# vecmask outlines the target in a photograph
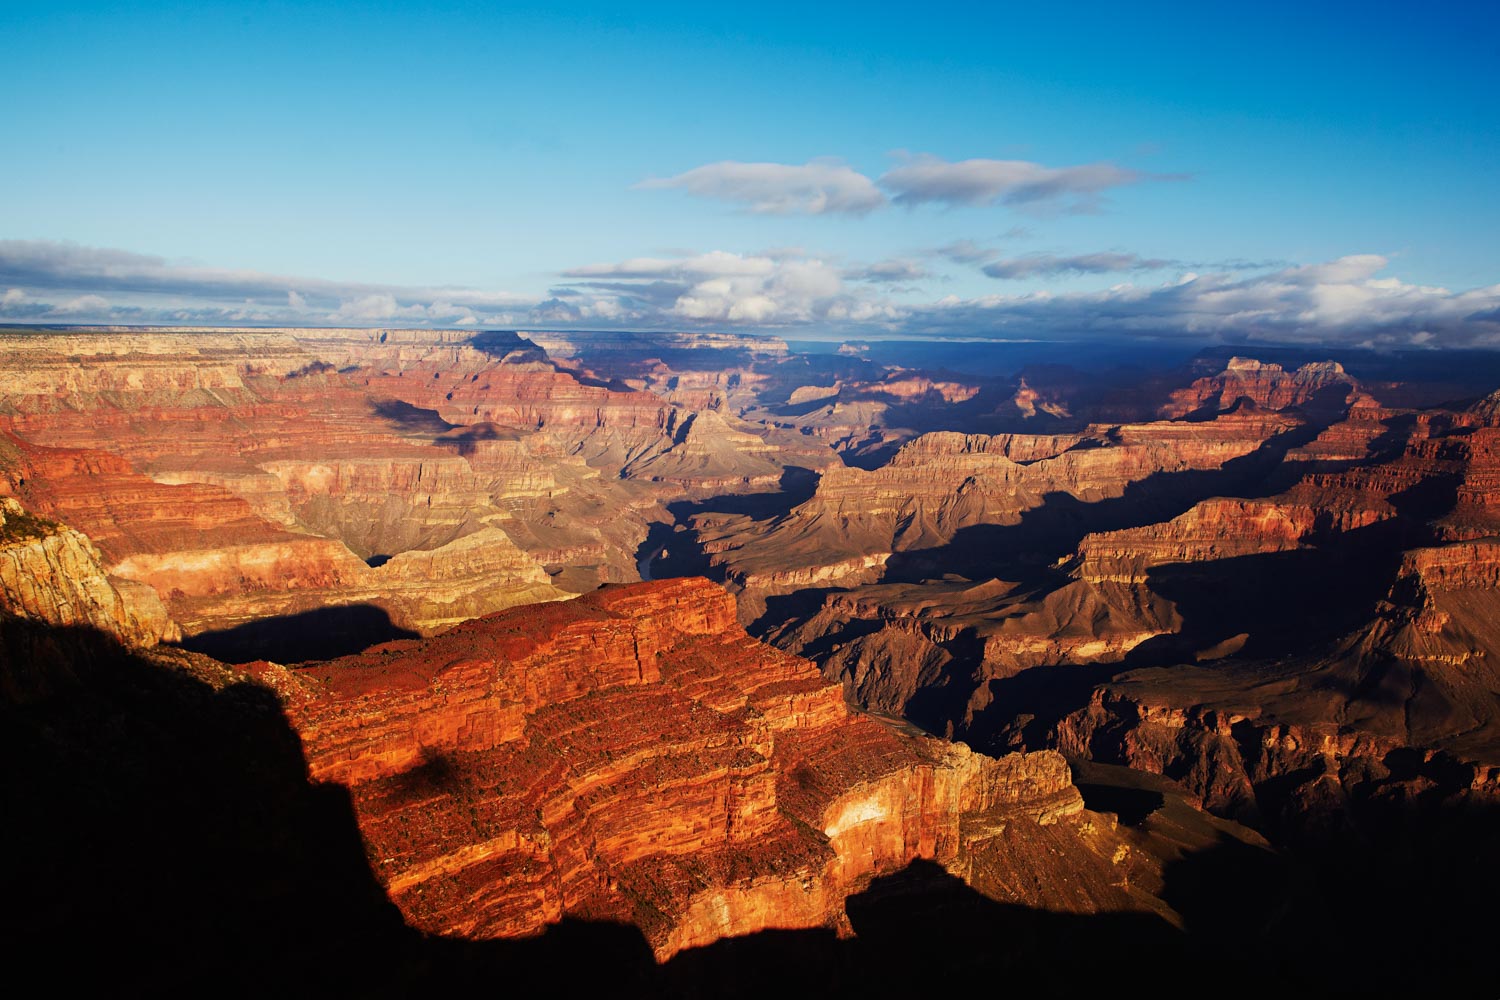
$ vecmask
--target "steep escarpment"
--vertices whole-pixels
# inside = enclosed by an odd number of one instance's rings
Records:
[[[12,437],[6,439],[12,458],[7,487],[40,516],[63,521],[87,539],[90,551],[114,586],[144,608],[163,606],[187,637],[230,630],[260,619],[280,618],[320,609],[359,606],[381,609],[395,627],[426,632],[472,616],[516,604],[562,597],[541,565],[518,549],[506,533],[488,526],[429,550],[410,551],[372,567],[341,541],[266,520],[235,494],[206,483],[166,484],[146,478],[117,456],[80,449],[41,448]],[[223,656],[253,655],[254,643],[240,648],[216,647]]]
[[[58,523],[30,515],[15,498],[0,496],[0,613],[57,626],[92,628],[132,645],[150,645],[181,637],[154,590],[121,578],[106,575],[98,549],[83,534]]]
[[[736,625],[733,598],[708,581],[686,579],[604,590],[573,601],[480,618],[428,640],[392,643],[348,659],[296,670],[263,665],[257,675],[277,690],[302,737],[313,777],[349,786],[374,870],[410,922],[428,930],[480,938],[527,934],[565,916],[617,920],[640,927],[658,956],[766,927],[843,927],[843,900],[875,875],[926,857],[961,872],[997,863],[989,845],[1008,828],[1065,823],[1064,841],[1085,866],[1116,847],[1078,827],[1081,803],[1060,757],[1044,753],[992,759],[848,712],[840,692],[808,662],[755,642]],[[1127,906],[1129,895],[1107,894],[1084,905]]]
[[[1493,624],[1500,612],[1500,557],[1493,539],[1406,548],[1390,562],[1368,567],[1366,575],[1323,576],[1320,613],[1344,624],[1320,642],[1276,659],[1238,655],[1213,668],[1178,665],[1126,672],[1094,690],[1087,704],[1060,720],[1054,746],[1174,777],[1214,810],[1297,837],[1325,838],[1363,829],[1361,817],[1377,807],[1467,810],[1492,807],[1500,795],[1500,673],[1494,658],[1500,637]],[[1373,583],[1386,589],[1352,605],[1327,592],[1329,585],[1357,592]],[[1196,577],[1200,591],[1215,569],[1210,561]],[[1192,615],[1193,596],[1179,597],[1178,609]],[[1302,573],[1319,573],[1317,563],[1306,563]],[[1402,536],[1382,535],[1386,547]]]
[[[519,990],[545,990],[584,953],[607,980],[655,985],[737,955],[737,970],[859,966],[865,984],[943,954],[945,970],[997,972],[1034,941],[1065,942],[1049,971],[1082,954],[1153,964],[1205,981],[1247,952],[1290,963],[1282,981],[1340,983],[1371,925],[1396,926],[1444,969],[1471,968],[1485,943],[1449,913],[1453,898],[1488,905],[1482,867],[1499,803],[1495,400],[1404,410],[1414,395],[1325,366],[1247,362],[1093,381],[1039,364],[1003,377],[884,369],[863,358],[809,359],[736,337],[623,338],[380,330],[168,333],[28,341],[22,363],[0,354],[0,711],[18,775],[4,790],[16,858],[0,896],[24,901],[6,933],[98,942],[109,927],[146,954],[129,914],[175,941],[145,979],[177,986],[200,953],[217,971],[244,953],[307,956],[326,939],[376,981],[437,983],[455,955]],[[1140,951],[1122,927],[1220,952]],[[731,587],[683,578],[596,591],[600,583],[700,569]],[[1175,419],[1153,420],[1167,390],[1203,376],[1167,404]],[[1285,852],[1274,857],[1233,819],[1253,824]],[[357,896],[320,909],[318,885]],[[900,986],[930,989],[930,967]]]
[[[753,620],[764,611],[764,598],[813,586],[848,586],[890,576],[894,562],[903,576],[978,571],[987,546],[954,546],[960,532],[986,526],[1021,529],[1034,511],[1048,522],[1026,548],[1038,550],[1085,519],[1089,510],[1115,508],[1109,516],[1126,516],[1125,509],[1170,505],[1204,486],[1189,481],[1255,454],[1273,438],[1301,426],[1294,418],[1243,406],[1211,422],[1164,422],[1096,428],[1079,435],[999,435],[927,434],[905,445],[886,465],[872,471],[843,466],[826,470],[812,499],[774,520],[704,515],[693,523],[699,546],[708,561],[742,594],[744,620]]]
[[[387,613],[393,628],[428,632],[476,614],[637,577],[637,550],[673,498],[777,489],[788,467],[815,468],[832,458],[825,448],[754,427],[713,409],[693,411],[642,390],[608,384],[553,362],[541,347],[514,335],[421,331],[309,331],[10,334],[0,365],[0,418],[12,444],[29,456],[23,496],[32,510],[75,526],[97,544],[110,572],[154,588],[189,635],[235,629],[259,619],[300,615],[322,608],[368,606]],[[714,342],[694,351],[726,349]]]

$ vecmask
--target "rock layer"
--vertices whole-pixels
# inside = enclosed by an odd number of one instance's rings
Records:
[[[942,551],[964,530],[983,525],[1017,526],[1032,512],[1064,497],[1088,506],[1133,495],[1131,502],[1171,498],[1183,490],[1173,478],[1216,471],[1259,450],[1267,441],[1300,425],[1296,419],[1243,406],[1210,422],[1162,422],[1094,428],[1077,435],[968,435],[946,432],[926,434],[903,446],[887,464],[870,472],[849,466],[826,469],[812,499],[774,520],[704,515],[693,523],[700,548],[709,561],[742,596],[742,619],[753,622],[764,610],[764,598],[813,586],[849,586],[878,580],[895,553],[933,552],[934,574],[954,567],[941,565]]]
[[[431,331],[306,330],[8,334],[0,358],[0,427],[24,459],[24,498],[31,509],[74,526],[97,543],[109,572],[153,588],[190,635],[236,628],[252,620],[365,603],[385,611],[397,627],[427,633],[476,614],[637,578],[637,551],[666,501],[677,497],[777,489],[788,464],[815,468],[829,459],[827,449],[746,424],[714,409],[694,411],[646,391],[606,382],[554,362],[535,344],[515,335]],[[677,345],[690,355],[739,350],[738,339],[706,337]],[[755,341],[752,357],[778,357],[777,343]]]

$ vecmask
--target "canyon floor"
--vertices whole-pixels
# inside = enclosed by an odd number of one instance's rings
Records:
[[[736,335],[358,330],[130,330],[0,330],[0,729],[6,741],[4,931],[21,963],[120,991],[323,989],[378,995],[486,987],[698,996],[931,990],[952,979],[1068,996],[1118,983],[1212,983],[1216,993],[1462,991],[1487,983],[1500,838],[1500,357],[1220,348],[1131,359],[1070,349],[807,345]],[[95,957],[53,967],[64,944]]]

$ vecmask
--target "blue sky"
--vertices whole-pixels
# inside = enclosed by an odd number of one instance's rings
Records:
[[[1500,15],[1495,4],[1204,5],[1135,3],[1007,6],[815,4],[573,6],[44,3],[0,8],[0,321],[304,323],[762,328],[808,336],[1180,337],[1427,345],[1500,343],[1500,205],[1495,166],[1500,160]]]

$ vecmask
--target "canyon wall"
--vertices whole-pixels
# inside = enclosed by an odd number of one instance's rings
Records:
[[[368,605],[385,611],[395,628],[428,633],[477,614],[637,578],[637,551],[670,499],[778,488],[787,466],[817,467],[832,459],[827,449],[754,427],[713,409],[690,410],[645,391],[611,385],[552,361],[541,347],[516,335],[404,330],[162,331],[7,334],[0,357],[0,429],[19,462],[9,488],[37,513],[70,524],[97,544],[108,573],[153,589],[190,637],[323,608]],[[712,337],[679,347],[711,355],[731,348]],[[777,344],[755,342],[756,353],[776,356]]]
[[[153,589],[105,573],[99,551],[84,535],[64,525],[28,514],[16,499],[0,495],[0,612],[21,618],[63,627],[92,627],[129,645],[150,645],[180,638],[179,631]]]

